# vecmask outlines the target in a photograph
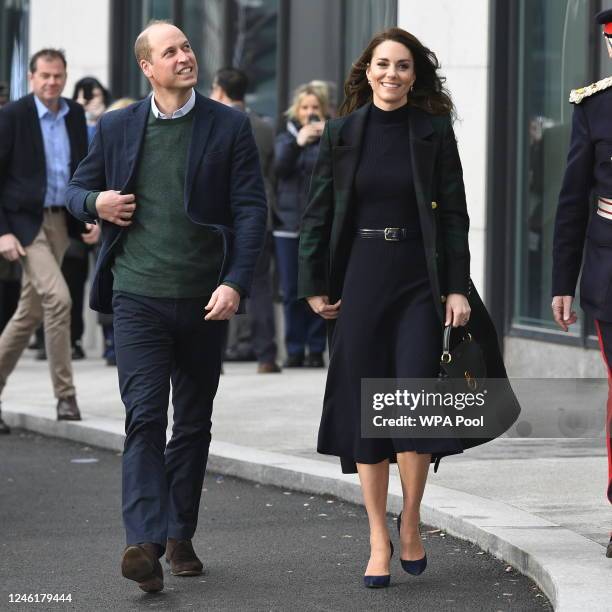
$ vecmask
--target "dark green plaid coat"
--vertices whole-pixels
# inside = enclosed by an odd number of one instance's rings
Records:
[[[470,278],[470,257],[468,241],[469,218],[467,211],[462,169],[450,116],[435,116],[413,107],[410,114],[410,137],[414,182],[431,289],[442,326],[444,322],[446,294],[459,293],[467,296],[472,311],[468,328],[479,343],[485,356],[488,378],[507,378],[495,328]],[[317,295],[328,295],[332,304],[341,298],[345,273],[355,231],[353,187],[370,103],[349,115],[328,121],[321,139],[319,155],[310,186],[308,205],[303,216],[300,235],[298,293],[301,298]],[[518,404],[512,406],[503,420],[509,424],[518,416]],[[333,321],[328,332],[333,338]]]
[[[469,218],[467,213],[462,170],[450,116],[433,116],[413,107],[410,114],[410,129],[414,180],[428,269],[432,290],[439,305],[439,314],[443,317],[442,301],[447,293],[461,293],[468,296],[470,260],[468,241]],[[370,103],[347,116],[329,121],[322,136],[318,161],[311,182],[308,205],[302,220],[300,244],[299,296],[328,295],[333,303],[339,299],[355,227],[352,223],[353,185]]]

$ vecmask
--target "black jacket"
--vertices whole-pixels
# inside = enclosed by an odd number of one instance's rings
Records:
[[[46,191],[46,165],[43,138],[33,93],[22,98],[0,109],[0,235],[11,233],[15,234],[24,247],[33,242],[42,224],[44,199]],[[64,98],[70,109],[65,118],[65,122],[70,143],[71,157],[71,176],[87,153],[87,131],[84,112],[80,104]],[[70,235],[77,237],[83,230],[83,225],[68,215],[67,220]]]
[[[298,232],[301,218],[306,207],[311,176],[317,160],[319,149],[319,140],[302,147],[296,143],[296,133],[300,129],[290,122],[287,130],[279,134],[276,139],[275,152],[275,165],[277,181],[276,216],[274,229],[283,231]]]
[[[596,319],[612,322],[612,218],[595,213],[591,215],[591,196],[612,201],[612,116],[610,112],[612,105],[612,87],[584,99],[574,107],[571,138],[565,173],[559,198],[555,224],[553,251],[552,296],[574,295],[582,264],[580,299],[582,308]]]
[[[468,242],[469,218],[467,212],[462,170],[450,117],[430,115],[414,107],[410,114],[410,139],[412,150],[413,173],[431,288],[440,318],[444,318],[443,302],[447,293],[470,294],[470,256]],[[328,121],[322,138],[319,157],[310,188],[309,203],[302,220],[302,231],[300,237],[300,271],[298,289],[299,297],[327,294],[333,303],[340,298],[354,231],[351,221],[354,206],[353,189],[369,108],[369,103],[348,116]]]

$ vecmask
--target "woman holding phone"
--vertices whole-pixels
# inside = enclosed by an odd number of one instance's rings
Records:
[[[284,367],[323,367],[323,354],[326,344],[325,322],[309,309],[307,305],[297,299],[297,264],[300,220],[306,206],[309,183],[318,154],[320,139],[324,126],[328,104],[320,87],[306,84],[297,88],[291,105],[286,113],[287,119],[286,130],[277,136],[275,148],[275,165],[277,180],[277,190],[274,235],[280,283],[283,295],[285,338],[287,357]]]

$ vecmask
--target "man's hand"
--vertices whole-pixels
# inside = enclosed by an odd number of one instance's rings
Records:
[[[570,326],[578,320],[576,312],[572,310],[573,296],[569,295],[563,296],[554,296],[551,304],[554,320],[563,330],[567,332]]]
[[[463,294],[456,293],[452,293],[447,296],[446,305],[445,326],[452,325],[452,327],[465,326],[469,321],[471,310],[468,300]]]
[[[134,194],[120,194],[118,191],[112,190],[100,192],[96,200],[96,208],[98,216],[104,220],[123,227],[131,225],[131,220],[136,207],[135,198]]]
[[[331,305],[329,303],[329,296],[325,295],[320,296],[312,296],[307,298],[307,301],[312,310],[326,320],[336,319],[339,314],[339,309],[341,304],[341,300],[338,300],[335,304]]]
[[[96,224],[91,224],[87,223],[86,226],[87,232],[81,234],[81,237],[84,243],[90,245],[96,244],[98,242],[100,235],[100,227]]]
[[[0,236],[0,255],[5,259],[9,261],[14,261],[18,260],[20,256],[25,256],[26,252],[20,242],[14,234],[10,233]]]
[[[203,318],[206,320],[229,320],[236,312],[240,302],[240,295],[236,290],[229,286],[225,285],[220,285],[213,293],[210,300],[204,309],[209,313]]]

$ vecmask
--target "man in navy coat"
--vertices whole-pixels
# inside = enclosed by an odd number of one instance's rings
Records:
[[[114,312],[115,344],[121,396],[126,408],[126,436],[123,460],[123,517],[128,542],[121,561],[122,574],[148,592],[163,589],[163,573],[159,560],[165,550],[173,575],[199,575],[203,569],[191,543],[195,530],[210,439],[212,405],[219,381],[222,342],[228,321],[237,311],[241,297],[247,295],[265,231],[267,213],[264,187],[249,119],[245,114],[200,96],[195,90],[199,66],[187,38],[177,27],[165,22],[152,22],[138,37],[134,46],[137,62],[153,88],[152,95],[128,108],[103,115],[87,158],[79,166],[68,189],[67,206],[81,221],[101,223],[102,243],[91,292],[91,306],[99,312]],[[166,444],[167,411],[171,382],[174,413],[171,440]]]
[[[608,370],[609,394],[607,406],[606,431],[608,454],[608,501],[612,502],[612,259],[612,76],[586,87],[574,90],[570,93],[570,100],[574,105],[572,132],[566,169],[557,209],[553,249],[552,308],[555,321],[565,331],[578,319],[571,307],[579,274],[582,266],[582,274],[580,287],[581,307],[594,317],[603,358]],[[602,24],[604,37],[610,58],[612,58],[612,8],[596,15],[597,23]],[[597,209],[589,220],[591,193],[597,200]],[[612,558],[612,536],[607,547],[607,556]]]

